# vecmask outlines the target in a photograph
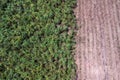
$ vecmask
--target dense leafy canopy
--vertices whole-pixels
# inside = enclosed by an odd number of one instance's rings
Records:
[[[73,44],[74,46],[73,37],[73,33],[72,31],[70,32],[72,33],[68,34],[69,29],[72,30],[75,28],[75,17],[74,17],[72,8],[75,6],[76,0],[0,0],[0,80],[70,80],[74,78],[75,72],[75,66],[72,54],[71,53]]]

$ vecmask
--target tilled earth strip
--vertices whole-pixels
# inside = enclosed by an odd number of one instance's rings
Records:
[[[77,80],[120,80],[120,0],[78,0],[77,8],[76,9],[77,13],[76,13],[78,25],[81,27],[78,31],[77,33],[76,40],[77,44],[76,45],[76,54],[75,59],[76,57],[77,71]]]

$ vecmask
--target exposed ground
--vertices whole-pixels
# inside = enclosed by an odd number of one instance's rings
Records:
[[[77,80],[120,80],[120,0],[78,0],[77,8],[75,9],[76,13],[78,24],[81,28],[78,30],[76,38],[77,45],[76,46],[76,54],[75,59],[76,57],[77,71]]]

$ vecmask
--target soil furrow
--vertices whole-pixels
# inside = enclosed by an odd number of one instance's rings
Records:
[[[91,0],[93,1],[87,0],[78,0],[77,7],[77,14],[76,14],[78,22],[77,20],[78,25],[82,28],[78,30],[76,38],[76,63],[78,67],[77,70],[77,80],[120,80],[120,40],[120,1],[118,0]]]

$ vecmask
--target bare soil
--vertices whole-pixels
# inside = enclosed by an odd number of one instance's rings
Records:
[[[77,79],[75,80],[120,80],[120,0],[78,0],[77,8],[75,10],[77,21],[77,22],[80,27],[81,28],[77,31],[76,40],[77,44],[76,45],[76,53],[75,58],[77,66]]]

